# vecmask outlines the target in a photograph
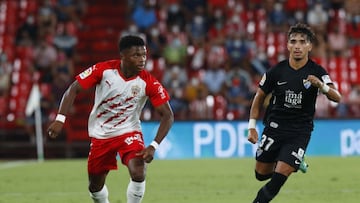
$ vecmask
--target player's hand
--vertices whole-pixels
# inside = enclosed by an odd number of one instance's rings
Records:
[[[135,155],[139,156],[143,156],[142,157],[146,163],[150,163],[154,158],[155,148],[153,146],[149,146],[140,152]]]
[[[253,144],[257,143],[258,139],[258,134],[255,128],[251,128],[249,129],[248,130],[248,141],[252,143]]]
[[[51,123],[47,130],[47,135],[48,133],[49,137],[54,138],[56,138],[60,133],[62,129],[63,125],[63,123],[58,121],[53,121],[55,122]]]
[[[320,79],[313,75],[308,75],[307,79],[312,85],[313,86],[318,87],[316,88],[321,88],[321,87],[323,84]]]

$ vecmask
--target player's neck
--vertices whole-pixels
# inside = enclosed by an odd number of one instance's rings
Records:
[[[304,58],[300,60],[296,60],[293,58],[289,58],[289,63],[290,67],[296,70],[300,69],[305,66],[305,65],[308,61],[308,58]]]

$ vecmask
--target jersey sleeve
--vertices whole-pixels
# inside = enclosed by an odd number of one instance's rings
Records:
[[[270,93],[271,91],[272,93],[273,87],[274,73],[275,68],[273,68],[271,69],[265,73],[263,75],[260,82],[259,83],[259,88],[261,88],[265,93],[266,94]]]
[[[100,81],[102,76],[102,72],[98,65],[96,65],[98,64],[94,65],[85,70],[78,75],[77,74],[76,79],[83,89],[88,89],[94,86]]]
[[[160,106],[161,105],[170,100],[170,97],[167,91],[166,90],[159,81],[152,77],[149,77],[151,78],[147,81],[146,92],[146,93],[149,98],[149,100],[154,107]]]
[[[333,82],[330,77],[326,70],[323,67],[319,66],[318,67],[318,75],[317,77],[321,79],[321,81],[325,83],[326,84],[333,84]]]

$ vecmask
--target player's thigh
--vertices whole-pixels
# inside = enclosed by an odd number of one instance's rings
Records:
[[[264,131],[261,136],[260,142],[258,146],[258,148],[256,152],[256,159],[260,166],[269,166],[272,164],[276,163],[276,162],[278,158],[279,151],[283,143],[282,142],[281,138],[277,133],[270,129],[266,128],[265,127]]]
[[[138,182],[141,182],[145,180],[146,172],[146,165],[143,159],[139,157],[134,157],[136,158],[133,158],[128,161],[127,168],[128,168],[131,179]]]
[[[255,168],[255,170],[258,174],[265,175],[273,173],[276,163],[277,162],[268,163],[264,162],[256,161]]]
[[[295,169],[295,171],[297,171],[300,165],[305,154],[306,149],[310,139],[310,134],[308,133],[303,133],[299,134],[295,135],[297,136],[290,137],[287,141],[287,142],[281,149],[279,155],[279,161],[283,161],[284,162]]]

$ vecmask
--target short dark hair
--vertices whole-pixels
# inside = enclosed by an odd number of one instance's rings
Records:
[[[295,25],[290,27],[289,31],[288,32],[288,38],[289,38],[291,34],[296,33],[304,34],[306,35],[308,40],[312,43],[316,40],[315,34],[314,33],[311,28],[307,25],[303,23],[298,23]]]
[[[126,49],[128,49],[134,46],[145,46],[145,42],[144,41],[141,37],[133,35],[128,35],[123,37],[122,37],[119,42],[119,50],[120,52]]]

